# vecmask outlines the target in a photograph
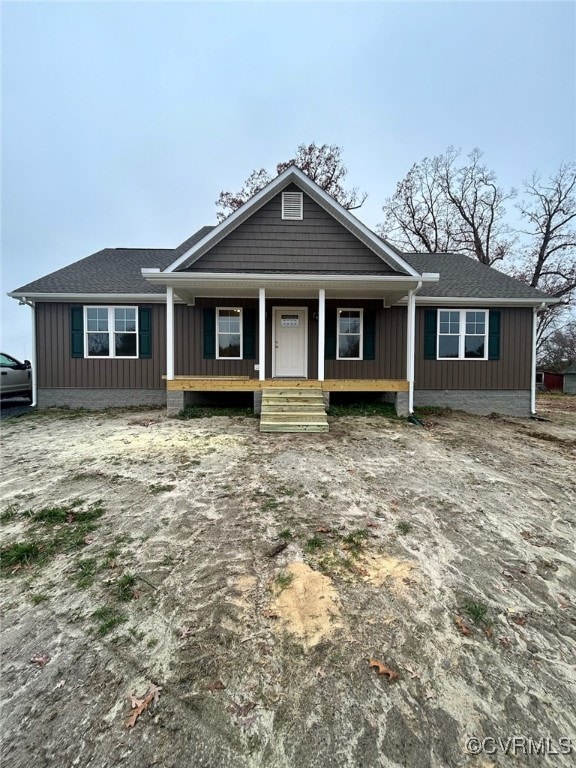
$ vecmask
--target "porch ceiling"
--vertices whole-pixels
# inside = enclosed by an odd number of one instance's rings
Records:
[[[437,275],[425,275],[420,278],[405,276],[331,275],[230,275],[212,275],[173,273],[149,273],[145,275],[152,283],[160,282],[169,287],[173,287],[175,295],[186,303],[193,303],[197,297],[228,297],[257,298],[259,289],[264,287],[267,298],[316,299],[320,289],[325,288],[327,298],[367,298],[384,300],[390,305],[407,296],[409,291],[416,288],[419,282],[432,282],[438,279]]]

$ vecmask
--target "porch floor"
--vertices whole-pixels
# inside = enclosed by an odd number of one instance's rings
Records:
[[[171,380],[166,379],[166,386],[168,391],[196,391],[200,392],[237,391],[257,391],[274,388],[299,390],[306,389],[328,392],[356,391],[361,392],[375,391],[388,392],[407,392],[409,388],[408,380],[398,379],[328,379],[321,381],[313,379],[270,379],[262,380],[245,377],[222,376],[212,377],[176,376]]]

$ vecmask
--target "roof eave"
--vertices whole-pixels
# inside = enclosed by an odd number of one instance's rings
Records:
[[[165,302],[166,298],[164,293],[118,293],[104,292],[100,293],[96,292],[50,292],[14,291],[7,294],[10,297],[23,303],[24,300],[48,302],[88,301],[99,302],[105,301],[119,303],[125,302],[150,303]]]
[[[553,297],[467,297],[445,296],[425,296],[417,295],[416,300],[417,304],[423,305],[448,306],[474,306],[479,307],[483,305],[490,306],[496,306],[539,307],[543,305],[553,305],[561,302],[561,300]]]

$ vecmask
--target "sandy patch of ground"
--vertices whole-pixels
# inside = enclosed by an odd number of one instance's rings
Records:
[[[277,587],[278,593],[271,605],[271,613],[277,615],[278,619],[275,630],[296,636],[306,648],[313,647],[342,627],[338,594],[330,578],[302,562],[294,562],[289,564],[283,573],[286,582],[285,586]]]
[[[15,768],[37,765],[90,768],[211,766],[408,767],[573,765],[574,755],[505,754],[507,738],[550,739],[548,746],[561,752],[561,738],[576,740],[576,536],[576,413],[555,398],[555,409],[540,408],[545,421],[451,415],[425,417],[426,429],[378,417],[332,419],[328,435],[259,434],[256,419],[223,417],[183,422],[155,413],[28,415],[3,422],[0,532],[4,554],[29,552],[18,566],[1,568],[4,761]],[[162,687],[159,700],[129,730],[125,726],[132,694],[142,700],[151,682]],[[492,752],[474,756],[465,746],[471,736],[499,740]],[[372,657],[399,673],[393,683],[368,666]]]

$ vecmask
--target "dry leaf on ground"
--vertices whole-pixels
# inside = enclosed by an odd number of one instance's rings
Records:
[[[37,655],[33,656],[30,660],[31,663],[37,664],[41,667],[45,666],[50,660],[50,656],[46,654],[42,654],[44,655]]]
[[[159,694],[162,689],[151,682],[148,688],[147,692],[142,700],[134,695],[129,696],[133,711],[125,720],[125,726],[128,728],[133,728],[140,715],[144,712],[154,703],[158,702]]]
[[[234,702],[228,707],[228,711],[239,717],[245,717],[250,711],[256,707],[256,703],[248,701],[241,705]]]
[[[460,631],[463,636],[472,636],[473,632],[465,623],[461,617],[456,617],[455,622],[456,626],[458,627]]]
[[[208,691],[213,692],[217,690],[222,690],[226,688],[226,685],[220,680],[215,680],[203,686],[203,689]]]
[[[368,663],[369,663],[370,668],[376,668],[378,676],[385,675],[388,677],[388,681],[391,682],[399,677],[398,673],[396,672],[386,665],[379,661],[371,658]]]

